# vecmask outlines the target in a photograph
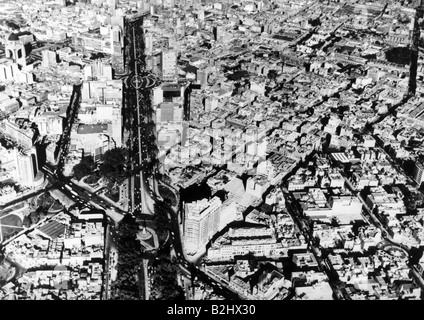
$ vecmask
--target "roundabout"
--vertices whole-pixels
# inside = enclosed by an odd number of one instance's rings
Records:
[[[388,241],[383,241],[377,245],[377,249],[381,250],[393,257],[402,260],[407,260],[409,256],[407,251],[398,245],[391,243]]]
[[[140,240],[145,241],[151,238],[152,238],[152,233],[149,231],[148,231],[146,227],[143,227],[141,232],[138,233],[137,236]]]
[[[403,249],[397,246],[391,245],[387,245],[389,246],[384,247],[384,251],[391,255],[392,256],[398,258],[402,260],[407,260],[408,258],[408,253]]]
[[[138,231],[136,234],[136,238],[139,242],[141,244],[143,252],[144,251],[150,251],[158,249],[160,246],[160,238],[156,230],[155,229],[154,223],[151,221],[146,221],[144,218],[143,221],[138,221],[139,226],[138,227]]]
[[[140,243],[143,249],[143,251],[151,251],[157,249],[159,246],[159,241],[158,237],[153,229],[143,226],[145,227],[139,228],[141,229],[137,234],[136,238]]]
[[[132,88],[138,90],[144,90],[149,89],[155,87],[158,83],[158,79],[157,81],[156,77],[151,74],[146,73],[141,75],[135,74],[129,75],[124,81],[125,85],[129,88]]]

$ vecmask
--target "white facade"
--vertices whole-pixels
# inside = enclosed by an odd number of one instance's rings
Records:
[[[164,52],[162,52],[162,76],[164,80],[169,81],[173,81],[176,75],[177,59],[177,55],[175,51],[171,50]]]
[[[35,148],[31,148],[21,152],[17,154],[16,160],[17,164],[18,178],[23,185],[31,187],[34,186],[35,179],[38,171],[38,164],[36,150]]]
[[[186,217],[184,223],[184,237],[187,253],[196,253],[201,246],[206,244],[210,237],[214,235],[219,226],[219,217],[220,213],[218,209],[222,203],[218,197],[214,197],[209,201],[205,199],[195,202],[185,204],[185,213]]]
[[[236,202],[230,200],[223,202],[217,197],[213,197],[211,200],[203,199],[196,202],[185,204],[184,238],[187,254],[194,254],[206,245],[211,238],[228,224],[237,219]]]

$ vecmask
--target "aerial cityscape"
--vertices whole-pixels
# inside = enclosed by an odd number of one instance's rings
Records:
[[[424,0],[0,0],[0,300],[157,300],[165,301],[353,300],[423,300],[424,289]],[[176,303],[167,313],[200,315],[200,309],[179,309]]]

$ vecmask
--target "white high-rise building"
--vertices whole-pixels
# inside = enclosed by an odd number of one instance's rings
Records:
[[[113,55],[122,55],[123,51],[124,42],[123,41],[123,36],[122,34],[123,32],[121,27],[116,25],[112,25],[110,31],[110,32],[111,51]]]
[[[37,153],[35,148],[33,147],[21,151],[21,152],[17,153],[16,160],[17,176],[19,181],[24,185],[30,187],[34,187],[36,184],[38,169]]]
[[[222,201],[217,197],[215,197],[210,200],[204,199],[194,202],[185,204],[184,236],[185,247],[188,254],[194,254],[203,246],[207,243],[210,238],[218,231],[220,211],[218,210],[222,203]]]
[[[84,80],[99,80],[104,81],[113,79],[113,75],[112,66],[109,64],[99,60],[97,60],[89,64],[85,65],[85,66],[83,70],[84,74]]]
[[[42,66],[47,68],[50,67],[55,67],[57,64],[57,55],[55,51],[45,50],[43,50],[42,53]]]
[[[216,196],[209,200],[204,199],[194,202],[185,204],[184,235],[184,239],[185,249],[188,254],[194,254],[200,250],[205,249],[207,244],[213,236],[231,222],[237,220],[237,215],[236,202],[227,200],[223,203],[220,198]]]
[[[144,34],[145,46],[145,50],[147,55],[151,55],[153,52],[153,34],[151,32],[147,32]]]
[[[170,50],[162,52],[162,77],[164,81],[174,81],[176,76],[177,64],[177,53],[173,50]]]

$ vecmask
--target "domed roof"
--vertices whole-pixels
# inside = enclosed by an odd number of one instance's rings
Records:
[[[22,31],[24,32],[12,33],[10,34],[8,38],[8,41],[19,41],[19,37],[25,35],[31,35],[31,32],[27,31]]]
[[[19,41],[19,36],[17,34],[13,33],[11,33],[8,38],[8,41]]]

